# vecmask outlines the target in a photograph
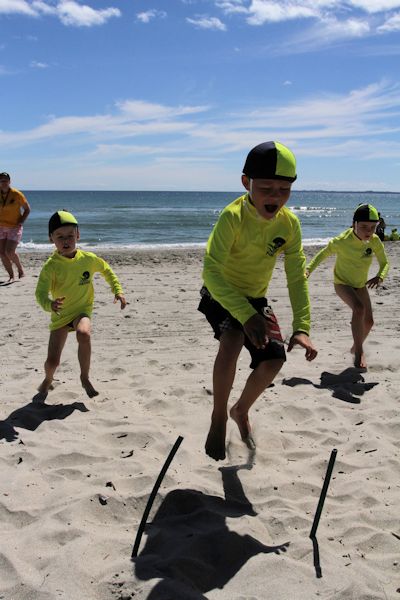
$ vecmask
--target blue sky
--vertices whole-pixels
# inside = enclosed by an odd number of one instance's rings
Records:
[[[11,172],[13,185],[25,189],[203,190],[239,190],[241,170],[248,150],[262,141],[277,140],[289,146],[298,157],[298,189],[363,190],[400,190],[400,0],[93,0],[0,0],[0,106],[2,118],[0,130],[0,170]]]

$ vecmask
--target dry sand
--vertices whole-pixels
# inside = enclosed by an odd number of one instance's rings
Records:
[[[294,350],[272,387],[257,402],[251,414],[258,449],[252,455],[242,443],[234,422],[229,423],[227,441],[228,457],[222,464],[210,460],[203,451],[212,406],[211,373],[217,345],[203,316],[196,311],[201,280],[202,251],[116,253],[105,255],[122,280],[130,305],[121,312],[102,278],[96,282],[96,307],[94,315],[92,379],[101,394],[90,401],[80,386],[74,334],[69,337],[55,386],[43,408],[30,403],[41,378],[48,337],[48,316],[35,304],[34,291],[44,254],[22,254],[28,276],[12,285],[0,287],[2,334],[0,341],[1,394],[0,435],[0,600],[147,600],[280,600],[321,598],[335,600],[394,600],[400,597],[400,535],[399,418],[400,244],[388,244],[391,271],[383,287],[371,293],[376,323],[366,345],[369,371],[361,375],[351,367],[350,313],[333,292],[331,259],[319,267],[310,280],[313,314],[312,338],[320,353],[314,363],[306,363],[302,350]],[[129,559],[144,507],[163,463],[179,434],[185,437],[157,495],[135,563]],[[317,557],[309,535],[331,449],[339,450],[317,536],[322,577],[317,577],[314,561]],[[284,334],[290,333],[291,317],[282,265],[279,261],[268,293]],[[236,399],[249,372],[249,357],[243,350],[231,399]]]

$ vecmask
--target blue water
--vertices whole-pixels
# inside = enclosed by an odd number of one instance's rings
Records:
[[[22,249],[51,249],[47,235],[47,221],[55,210],[65,209],[73,213],[80,223],[81,246],[92,248],[174,246],[178,245],[189,246],[204,245],[221,209],[242,192],[114,192],[24,191],[32,210],[24,228]],[[353,211],[359,203],[368,202],[376,206],[386,221],[388,228],[400,226],[400,194],[310,191],[293,191],[288,205],[301,219],[304,244],[322,244],[351,225]]]

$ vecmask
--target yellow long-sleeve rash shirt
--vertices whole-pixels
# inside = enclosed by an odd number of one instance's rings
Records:
[[[36,290],[36,298],[40,306],[46,311],[51,312],[50,330],[55,330],[68,324],[81,314],[91,315],[93,307],[94,297],[93,277],[96,272],[101,274],[110,286],[114,295],[123,293],[120,282],[108,263],[93,253],[78,249],[73,258],[66,258],[55,252],[49,258],[44,265],[40,274]],[[51,310],[51,301],[60,297],[66,297],[58,314]]]
[[[351,227],[341,234],[330,241],[327,246],[314,256],[306,268],[310,273],[315,270],[320,263],[331,255],[336,254],[336,260],[334,270],[334,283],[339,284],[348,285],[354,288],[361,288],[365,286],[368,279],[368,274],[372,261],[374,253],[379,263],[379,269],[377,276],[384,280],[388,272],[389,265],[383,244],[377,235],[373,234],[371,240],[366,243],[359,239],[355,234]]]
[[[286,277],[293,314],[293,331],[303,331],[309,334],[310,326],[310,306],[307,282],[304,275],[306,261],[302,247],[300,222],[297,217],[284,206],[272,220],[262,219],[245,194],[235,200],[223,210],[208,240],[204,259],[203,280],[212,297],[228,310],[242,325],[257,312],[246,299],[265,296],[279,253],[284,253]]]

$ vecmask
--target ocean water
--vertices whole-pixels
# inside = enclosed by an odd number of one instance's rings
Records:
[[[57,191],[24,191],[31,206],[32,211],[24,227],[24,234],[20,249],[33,250],[48,250],[52,248],[47,236],[47,225],[49,217],[57,210],[64,209],[73,213],[80,224],[81,239],[80,246],[91,248],[118,248],[195,246],[203,246],[222,208],[243,192],[185,192]],[[351,225],[352,215],[358,204],[368,202],[376,206],[387,223],[387,232],[392,227],[400,227],[400,194],[385,193],[306,191],[293,191],[288,205],[298,216],[301,222],[304,244],[324,244],[331,238]]]

